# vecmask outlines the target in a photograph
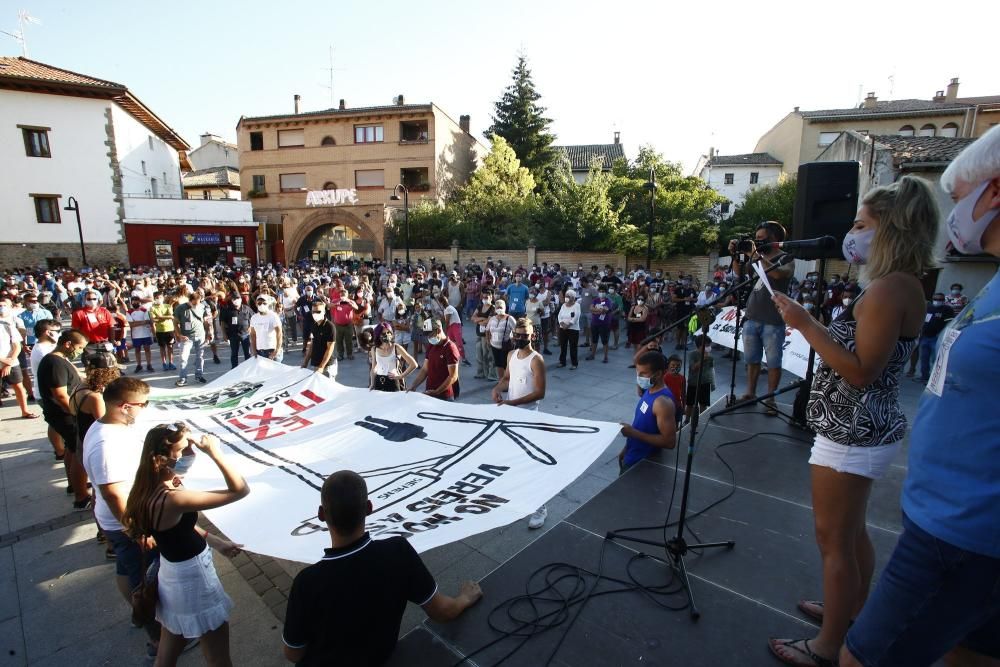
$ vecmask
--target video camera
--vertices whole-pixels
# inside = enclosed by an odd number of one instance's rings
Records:
[[[738,254],[745,254],[749,255],[754,253],[756,249],[755,240],[752,235],[745,233],[743,234],[739,234],[736,239],[732,240],[735,242],[735,252]]]

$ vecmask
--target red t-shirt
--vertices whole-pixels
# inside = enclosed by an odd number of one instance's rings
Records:
[[[448,367],[459,363],[460,356],[457,346],[452,341],[448,340],[438,345],[428,344],[427,349],[428,373],[425,387],[429,390],[436,390],[448,377],[450,372]],[[447,389],[441,394],[436,394],[435,397],[442,398],[454,398],[453,385],[449,385]]]
[[[77,309],[72,316],[72,328],[80,331],[87,337],[89,342],[103,342],[111,340],[114,323],[114,319],[109,310],[99,307],[92,311],[85,309]]]
[[[344,326],[352,324],[353,320],[354,309],[350,304],[338,302],[332,309],[333,320],[336,325]]]
[[[675,400],[675,406],[679,416],[684,411],[685,390],[685,377],[681,374],[677,374],[665,373],[664,378],[664,383],[673,395]]]

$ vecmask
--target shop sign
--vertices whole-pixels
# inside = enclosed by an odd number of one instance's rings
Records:
[[[157,266],[164,267],[171,267],[173,264],[173,258],[172,243],[168,240],[156,240],[154,243],[154,254]]]
[[[335,206],[347,204],[354,204],[358,202],[357,193],[355,189],[338,189],[334,190],[325,190],[307,191],[306,206],[310,207],[321,206]]]
[[[206,233],[181,233],[181,239],[182,243],[187,244],[214,245],[219,245],[221,242],[221,235],[218,233]]]

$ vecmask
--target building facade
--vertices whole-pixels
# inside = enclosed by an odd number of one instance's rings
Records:
[[[254,215],[270,248],[265,259],[290,263],[304,259],[320,261],[351,257],[369,258],[385,256],[387,220],[404,202],[391,199],[399,184],[407,188],[410,207],[422,200],[440,203],[453,189],[465,183],[486,152],[486,147],[469,133],[469,116],[462,116],[458,124],[434,104],[405,104],[401,95],[393,106],[347,108],[343,99],[337,109],[272,116],[242,117],[237,126],[242,194],[252,202]]]
[[[795,174],[800,164],[815,160],[842,132],[850,130],[863,135],[918,137],[973,138],[980,136],[1000,120],[1000,96],[973,97],[963,98],[958,96],[959,80],[953,78],[945,91],[938,91],[931,100],[912,99],[881,101],[871,91],[862,104],[855,108],[803,111],[796,108],[760,138],[754,151],[768,153],[782,161],[784,173]]]
[[[724,156],[718,155],[714,148],[710,148],[709,154],[701,156],[693,172],[712,188],[728,200],[720,205],[718,212],[720,219],[728,218],[745,199],[747,193],[760,185],[778,183],[782,176],[782,163],[768,153],[756,153]]]
[[[186,168],[187,143],[123,85],[22,58],[0,57],[0,164],[4,164],[4,179],[0,180],[0,266],[42,267],[129,264],[130,254],[146,252],[127,239],[130,227],[143,226],[213,225],[239,219],[252,226],[250,205],[241,210],[212,208],[205,201],[196,211],[182,206],[181,168]]]
[[[591,167],[597,160],[603,173],[610,173],[615,161],[619,159],[626,159],[623,146],[620,142],[620,133],[616,131],[614,135],[613,144],[569,145],[552,147],[565,154],[569,162],[574,181],[578,184],[584,183],[589,177]]]
[[[210,133],[200,135],[200,145],[187,153],[187,158],[194,171],[225,166],[238,170],[239,166],[239,160],[238,149],[236,145],[225,141],[218,136]]]

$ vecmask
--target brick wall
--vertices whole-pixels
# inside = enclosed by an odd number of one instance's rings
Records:
[[[537,256],[538,263],[546,262],[550,265],[557,263],[566,268],[576,268],[580,263],[588,270],[596,264],[602,270],[607,263],[614,268],[625,268],[626,258],[623,254],[613,253],[562,251],[538,251]]]
[[[28,266],[46,268],[48,258],[65,258],[71,267],[78,269],[82,264],[79,244],[55,243],[29,243],[25,244],[0,244],[0,269]],[[128,265],[127,247],[125,243],[117,244],[86,244],[87,259],[90,266],[101,267],[113,265]]]

